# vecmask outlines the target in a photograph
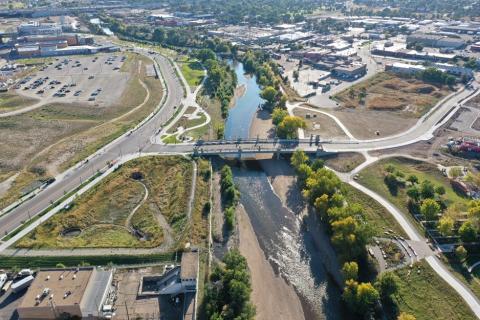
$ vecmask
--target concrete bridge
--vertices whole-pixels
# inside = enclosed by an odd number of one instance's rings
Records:
[[[190,154],[198,156],[222,155],[240,157],[245,155],[266,154],[275,154],[278,156],[281,154],[290,154],[300,149],[308,153],[315,154],[319,156],[329,153],[324,150],[324,144],[333,143],[330,141],[322,140],[317,136],[313,136],[307,139],[247,139],[225,140],[214,140],[206,141],[200,140],[193,143],[183,144],[153,144],[147,147],[145,151],[165,153],[177,153]],[[353,144],[356,142],[348,141],[342,141],[343,144]]]

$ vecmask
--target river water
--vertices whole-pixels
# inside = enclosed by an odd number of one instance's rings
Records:
[[[302,221],[298,215],[285,207],[280,199],[274,192],[265,172],[259,168],[251,167],[233,168],[235,182],[238,186],[241,194],[241,201],[250,219],[261,248],[277,274],[281,275],[287,282],[293,285],[302,302],[306,319],[341,319],[340,294],[338,289],[324,267],[324,257],[321,249],[317,247],[310,231],[303,225]]]
[[[266,174],[256,162],[243,162],[250,165],[233,168],[234,178],[241,194],[241,201],[250,219],[261,248],[277,274],[281,275],[287,282],[293,285],[302,302],[305,319],[327,319],[332,320],[341,319],[340,293],[325,268],[325,256],[317,246],[310,231],[303,224],[298,212],[294,212],[284,206],[281,200],[275,193]],[[248,138],[251,123],[259,104],[263,103],[260,94],[261,90],[257,84],[255,77],[245,76],[242,63],[233,63],[239,85],[246,85],[246,91],[243,96],[237,99],[234,107],[230,110],[225,129],[226,139]]]
[[[263,104],[264,100],[260,96],[261,90],[259,86],[257,85],[255,76],[246,75],[243,64],[238,62],[230,62],[230,65],[236,73],[238,86],[245,86],[245,93],[236,99],[234,107],[229,110],[229,113],[226,121],[224,134],[226,139],[235,139],[240,138],[244,139],[249,137],[250,125],[259,105]]]

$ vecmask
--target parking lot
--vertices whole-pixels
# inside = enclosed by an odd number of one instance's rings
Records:
[[[119,54],[101,54],[101,55],[78,57],[62,57],[54,59],[46,65],[42,67],[34,74],[20,80],[14,87],[18,94],[29,97],[39,99],[44,103],[88,103],[103,106],[113,105],[121,96],[127,84],[130,74],[126,72],[122,72],[122,66],[127,60],[126,56]]]

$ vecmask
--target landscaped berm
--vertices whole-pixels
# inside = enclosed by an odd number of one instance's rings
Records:
[[[70,208],[65,208],[16,243],[15,247],[24,248],[112,248],[116,247],[139,248],[146,248],[162,246],[166,249],[172,247],[185,229],[187,218],[187,208],[191,190],[193,166],[191,161],[182,157],[148,157],[134,160],[127,163],[96,186],[77,199]]]

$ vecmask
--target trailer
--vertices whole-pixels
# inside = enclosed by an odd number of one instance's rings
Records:
[[[8,281],[7,281],[3,287],[2,287],[0,292],[2,293],[6,293],[10,288],[13,282],[12,280]]]
[[[12,284],[11,287],[12,292],[17,293],[26,288],[34,281],[34,277],[30,275],[24,278],[23,279]]]

